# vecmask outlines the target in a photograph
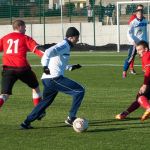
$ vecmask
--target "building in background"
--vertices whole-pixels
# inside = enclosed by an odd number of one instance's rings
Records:
[[[88,6],[89,4],[89,0],[49,0],[49,7],[50,9],[57,8],[55,9],[60,8],[61,3],[62,1],[62,5],[66,5],[64,4],[71,2],[69,3],[74,3],[76,8],[83,8],[84,6]],[[123,1],[121,0],[95,0],[95,5],[99,5],[101,1],[102,5],[104,5],[105,6],[109,4],[109,3],[114,4],[116,4],[117,1]],[[125,0],[128,1],[132,1],[130,0]]]
[[[51,9],[55,8],[56,9],[60,8],[62,2],[62,5],[65,5],[67,3],[74,3],[76,8],[84,8],[82,7],[86,6],[86,0],[49,0],[49,8]]]

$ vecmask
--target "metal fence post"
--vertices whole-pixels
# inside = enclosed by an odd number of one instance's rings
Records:
[[[41,9],[42,5],[41,0],[39,0],[39,8],[40,6],[39,11],[40,23],[41,25],[41,11],[42,13]]]
[[[10,15],[10,24],[12,24],[12,0],[10,0],[10,7],[9,5],[10,11],[9,9],[10,13],[9,12]]]
[[[45,43],[45,0],[43,0],[43,24],[44,30],[43,28],[44,32],[44,45]]]

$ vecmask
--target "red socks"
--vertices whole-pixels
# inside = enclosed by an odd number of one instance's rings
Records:
[[[137,100],[135,101],[130,105],[126,111],[129,113],[133,112],[134,111],[140,107],[140,105]]]
[[[133,70],[134,66],[134,59],[133,59],[130,64],[130,70]]]
[[[41,101],[41,97],[37,98],[33,98],[33,102],[34,106],[37,106],[40,101]]]
[[[1,108],[4,102],[4,100],[0,98],[0,106]]]
[[[143,96],[139,96],[138,101],[141,107],[143,107],[145,109],[149,109],[150,108],[150,104],[147,98],[148,97]]]

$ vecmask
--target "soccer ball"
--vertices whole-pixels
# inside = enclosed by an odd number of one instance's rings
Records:
[[[76,132],[80,133],[86,131],[88,127],[88,121],[86,119],[82,118],[78,118],[74,120],[73,124],[73,128]]]

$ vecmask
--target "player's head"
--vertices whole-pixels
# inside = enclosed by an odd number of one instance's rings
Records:
[[[78,42],[80,33],[79,32],[75,27],[69,27],[66,32],[66,37],[72,44],[76,44]]]
[[[136,16],[138,19],[142,19],[143,15],[143,10],[139,9],[137,10],[136,11]]]
[[[145,41],[141,41],[137,43],[136,46],[137,53],[138,53],[140,57],[142,57],[144,53],[144,52],[149,51],[149,46],[147,42]]]
[[[136,6],[136,10],[143,10],[144,8],[145,7],[141,4],[139,4]]]
[[[24,21],[22,20],[16,20],[12,23],[13,29],[13,30],[21,33],[25,34],[26,30],[26,26]]]

